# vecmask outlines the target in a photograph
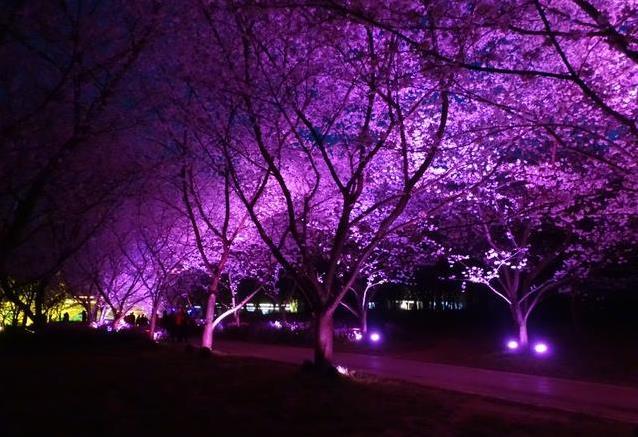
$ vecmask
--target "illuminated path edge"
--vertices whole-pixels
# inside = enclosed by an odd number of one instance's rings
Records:
[[[585,414],[629,423],[638,424],[638,389],[628,387],[499,371],[417,361],[380,356],[350,353],[335,353],[335,364],[341,365],[353,370],[392,379],[414,383],[425,386],[500,399],[513,402]],[[246,356],[296,364],[312,358],[313,354],[310,348],[228,341],[218,341],[215,345],[216,351],[232,355]]]

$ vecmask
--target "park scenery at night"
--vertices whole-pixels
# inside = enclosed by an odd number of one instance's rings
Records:
[[[638,435],[638,0],[3,0],[0,11],[0,436],[54,435],[379,436]]]

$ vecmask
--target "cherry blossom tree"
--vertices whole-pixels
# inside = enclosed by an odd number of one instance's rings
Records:
[[[268,267],[259,264],[264,258],[259,254],[264,250],[251,233],[251,223],[233,190],[229,172],[225,166],[225,162],[221,154],[215,155],[216,148],[197,132],[190,137],[186,135],[177,140],[184,153],[181,158],[182,165],[178,177],[173,180],[181,198],[178,205],[172,205],[183,214],[182,226],[188,229],[190,249],[190,255],[184,263],[185,267],[204,268],[210,278],[202,338],[202,347],[211,348],[213,344],[213,334],[216,326],[230,314],[235,314],[260,291],[262,287],[258,287],[242,299],[237,299],[235,279],[247,277],[260,278],[259,274],[267,274]],[[219,315],[215,314],[220,285],[225,278],[231,290],[231,308]],[[255,200],[260,197],[263,191],[263,183],[252,195]]]
[[[205,174],[195,175],[191,166],[183,171],[183,201],[197,250],[199,264],[204,266],[211,278],[202,339],[202,347],[212,348],[214,328],[225,318],[232,314],[234,315],[259,292],[264,284],[271,282],[275,273],[272,263],[264,252],[264,247],[257,239],[247,214],[243,209],[232,189],[229,171],[224,169],[222,177],[215,175],[211,178],[210,168]],[[214,315],[220,286],[224,280],[230,289],[231,301],[229,308],[218,315]],[[249,294],[239,300],[237,291],[238,279],[249,278],[257,279],[260,284]],[[253,203],[263,194],[263,183],[252,195]]]
[[[636,238],[636,230],[624,205],[623,196],[616,187],[607,185],[613,178],[607,174],[596,179],[596,165],[584,164],[590,177],[590,184],[582,184],[584,174],[574,170],[567,163],[538,165],[518,161],[503,168],[503,178],[496,178],[494,182],[481,187],[481,192],[471,197],[462,206],[471,230],[467,237],[480,243],[472,245],[477,252],[464,255],[452,254],[449,259],[465,266],[461,278],[465,281],[482,284],[507,304],[517,328],[519,344],[526,348],[529,340],[527,325],[532,313],[547,294],[584,279],[589,275],[592,269],[611,261],[622,262],[622,251],[617,247],[622,243]]]
[[[417,190],[435,197],[430,206],[434,209],[451,196],[440,189],[448,174],[460,172],[477,144],[461,147],[443,142],[450,111],[448,84],[451,79],[448,71],[434,71],[426,79],[420,72],[420,66],[407,47],[394,37],[361,25],[335,20],[326,25],[325,17],[272,11],[255,13],[219,8],[204,10],[217,46],[209,49],[209,56],[224,59],[224,68],[216,73],[217,83],[200,88],[196,93],[226,101],[227,132],[219,136],[235,188],[259,234],[277,260],[299,285],[314,314],[316,334],[315,363],[323,366],[332,359],[333,314],[355,282],[364,264],[376,247],[399,227],[409,221],[403,214]],[[264,195],[256,200],[250,194],[264,183]],[[428,218],[428,208],[422,208],[421,217]]]
[[[132,250],[127,255],[127,259],[138,273],[145,290],[145,298],[150,315],[149,337],[153,339],[156,330],[160,305],[166,302],[165,292],[168,284],[173,276],[183,271],[192,257],[193,248],[188,239],[189,235],[181,217],[161,203],[155,202],[146,202],[139,205],[140,209],[132,240]]]
[[[369,304],[373,299],[377,291],[385,284],[397,284],[410,285],[414,283],[414,275],[420,266],[435,262],[444,252],[444,248],[430,239],[427,235],[429,228],[422,229],[418,226],[404,226],[400,231],[391,235],[377,246],[363,264],[361,268],[359,277],[341,303],[359,322],[359,330],[365,335],[368,330],[368,314]]]
[[[98,321],[104,324],[108,312],[110,311],[112,318],[110,325],[116,329],[121,327],[123,318],[132,310],[134,306],[146,300],[148,296],[146,287],[142,278],[144,272],[140,267],[139,262],[132,262],[130,254],[125,252],[131,247],[119,247],[121,242],[116,245],[112,245],[110,250],[106,251],[103,247],[98,248],[87,246],[86,250],[82,251],[75,267],[76,271],[75,275],[84,277],[86,286],[82,289],[82,293],[98,297],[100,305]],[[93,253],[88,252],[93,249]]]

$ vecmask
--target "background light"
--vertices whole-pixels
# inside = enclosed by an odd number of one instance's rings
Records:
[[[379,342],[381,338],[380,334],[376,332],[372,333],[371,332],[369,339],[373,342]]]

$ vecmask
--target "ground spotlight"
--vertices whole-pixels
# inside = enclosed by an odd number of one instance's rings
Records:
[[[519,343],[515,340],[508,340],[506,344],[507,348],[512,351],[517,350],[518,350],[519,346]]]
[[[537,354],[542,355],[546,354],[549,350],[549,348],[547,344],[542,342],[537,342],[533,347],[534,352]]]

